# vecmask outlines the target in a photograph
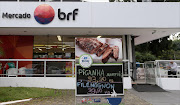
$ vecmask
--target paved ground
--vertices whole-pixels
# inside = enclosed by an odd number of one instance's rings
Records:
[[[50,97],[40,98],[34,99],[28,102],[26,102],[15,104],[16,105],[75,105],[75,101],[76,101],[78,105],[81,105],[81,101],[82,97],[79,97],[75,99],[75,91],[73,90],[63,91],[63,96],[61,97]],[[126,89],[125,94],[122,101],[122,105],[152,105],[142,99],[140,99],[140,98],[129,91],[128,92]],[[95,105],[106,105],[104,104],[102,103],[106,103],[106,104],[107,105],[107,101],[105,98],[107,97],[101,97],[101,104],[92,104]]]
[[[64,96],[51,97],[37,98],[27,102],[25,102],[14,104],[12,105],[75,105],[75,91],[73,90],[65,90],[64,92],[63,90],[61,94]],[[58,95],[58,92],[57,93]]]
[[[137,96],[126,90],[124,94],[125,94],[124,97],[120,96],[119,97],[123,98],[121,104],[124,105],[152,105],[150,104],[142,99],[141,99]],[[80,97],[76,98],[77,102],[76,100],[77,105],[83,105],[81,103],[81,99],[84,98],[89,99],[90,98],[94,99],[101,98],[101,103],[96,104],[98,103],[94,104],[96,105],[100,105],[98,104],[103,105],[103,104],[107,105],[107,99],[105,99],[109,97],[107,96],[103,96],[105,97]]]
[[[138,92],[133,89],[127,91],[132,92],[130,93],[134,94],[142,99],[143,99],[148,102],[152,104],[153,105],[180,105],[180,91],[176,91],[160,92]]]
[[[160,92],[138,92],[133,89],[129,90],[126,90],[122,101],[122,105],[180,105],[180,91],[176,91]],[[82,105],[81,103],[81,99],[85,97],[81,97],[75,98],[75,91],[73,90],[67,90],[62,92],[63,96],[53,97],[49,97],[33,99],[32,101],[15,104],[16,105],[75,105],[75,100],[77,104],[78,105]],[[105,98],[107,97],[101,97],[101,104],[92,104],[95,105],[100,105],[104,103],[107,105],[107,100]],[[97,98],[99,97],[95,97],[93,98]],[[86,96],[85,98],[87,98]]]
[[[137,96],[128,90],[124,92],[126,93],[125,94],[123,99],[122,102],[123,105],[151,105],[151,104]]]

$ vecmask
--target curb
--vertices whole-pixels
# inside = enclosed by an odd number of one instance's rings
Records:
[[[4,102],[0,103],[0,105],[2,105],[12,104],[16,103],[23,102],[32,100],[32,98],[27,99],[19,100],[14,101]]]

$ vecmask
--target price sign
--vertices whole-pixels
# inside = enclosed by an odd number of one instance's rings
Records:
[[[120,64],[102,65],[104,64],[94,65],[94,63],[91,67],[87,68],[83,68],[79,65],[76,65],[76,95],[79,96],[99,95],[108,95],[112,94],[113,90],[113,88],[118,95],[123,95],[123,86],[122,65]]]

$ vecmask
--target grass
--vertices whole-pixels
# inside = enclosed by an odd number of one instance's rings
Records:
[[[65,93],[62,93],[62,90],[53,89],[43,88],[38,88],[22,87],[0,87],[0,102],[2,102],[11,101],[24,99],[31,98],[47,97],[52,96],[61,96]],[[65,91],[64,89],[63,91]]]

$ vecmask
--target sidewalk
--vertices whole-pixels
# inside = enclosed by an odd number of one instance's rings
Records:
[[[71,90],[64,92],[62,97],[48,97],[42,98],[32,99],[32,100],[28,102],[24,102],[15,104],[12,105],[76,105],[77,102],[78,105],[88,105],[86,104],[82,104],[81,101],[81,99],[83,98],[79,97],[77,99],[75,99],[75,91],[74,90]],[[121,105],[152,105],[150,104],[132,93],[128,90],[125,90],[124,97],[121,103],[123,104]],[[107,97],[101,97],[101,102],[100,104],[96,103],[93,103],[93,105],[99,105],[105,103],[107,104],[107,100],[105,98]],[[76,102],[75,104],[75,100],[76,100]],[[79,101],[78,99],[79,98]],[[77,101],[78,100],[78,103]]]
[[[125,105],[151,105],[151,104],[137,96],[135,94],[128,90],[126,90],[125,93],[124,97],[122,101],[122,104]]]
[[[180,105],[180,91],[176,91],[160,92],[138,92],[133,89],[129,89],[131,90],[125,90],[124,92],[124,96],[121,103],[123,103],[120,105]],[[85,97],[75,97],[75,90],[65,90],[67,91],[62,91],[62,96],[46,97],[32,99],[31,101],[14,104],[12,105],[76,105],[74,104],[81,105],[86,105],[88,104],[83,104],[81,103],[81,99]],[[107,104],[107,99],[106,101],[107,95],[106,97],[102,96],[104,97],[98,97],[99,98],[101,98],[101,103],[93,103],[93,105],[103,105],[104,103]],[[95,97],[93,98],[97,98],[97,97]],[[110,97],[109,95],[108,97]]]
[[[144,100],[152,104],[153,105],[180,105],[180,91],[175,91],[159,92],[138,92],[133,89],[129,90],[128,91]]]

